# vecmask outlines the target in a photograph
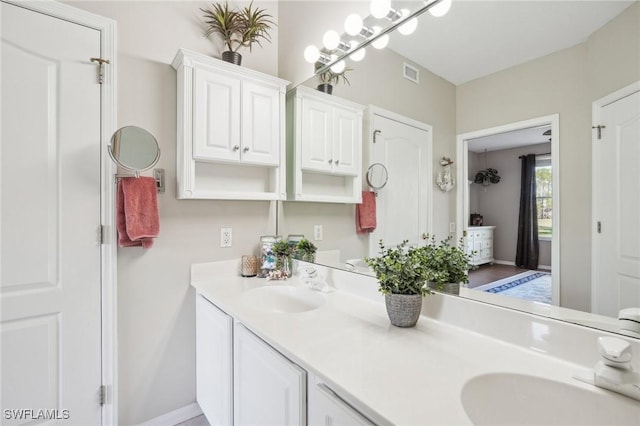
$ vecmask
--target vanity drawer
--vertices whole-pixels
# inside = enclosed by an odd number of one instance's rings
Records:
[[[483,249],[487,249],[492,247],[492,240],[485,240],[483,241],[482,242],[482,247]]]

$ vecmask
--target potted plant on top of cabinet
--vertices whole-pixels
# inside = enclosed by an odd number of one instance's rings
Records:
[[[365,258],[365,262],[373,269],[379,282],[379,291],[385,295],[385,304],[391,324],[400,327],[412,327],[417,323],[421,310],[423,297],[432,293],[427,285],[427,280],[430,276],[430,271],[426,265],[424,247],[408,247],[408,241],[404,241],[393,248],[384,247],[382,239],[379,243],[379,256]]]
[[[430,236],[426,233],[423,237],[428,243],[423,248],[426,264],[429,271],[429,287],[436,290],[452,294],[459,294],[460,283],[465,284],[469,282],[468,273],[473,267],[471,263],[473,255],[465,252],[462,238],[458,245],[454,246],[450,244],[452,237],[450,236],[437,244],[434,236]]]
[[[205,22],[208,26],[204,37],[209,37],[213,34],[219,34],[223,40],[227,50],[222,53],[222,60],[239,65],[241,64],[242,56],[237,51],[242,47],[249,47],[250,51],[254,42],[261,46],[261,38],[270,42],[271,37],[268,31],[276,24],[271,20],[272,16],[267,13],[265,9],[253,8],[253,1],[248,6],[238,10],[230,8],[228,2],[222,3],[213,3],[210,9],[200,9],[204,14]]]
[[[339,84],[341,80],[345,83],[344,84],[350,85],[350,83],[346,76],[346,72],[354,70],[352,68],[346,67],[342,72],[338,73],[334,72],[330,68],[323,72],[318,75],[321,82],[317,87],[318,91],[320,91],[328,94],[332,94],[333,86]]]

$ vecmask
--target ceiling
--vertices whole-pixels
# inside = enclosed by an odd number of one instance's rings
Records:
[[[544,135],[545,131],[550,131],[551,127],[550,125],[542,126],[522,129],[468,140],[468,150],[472,152],[481,153],[485,151],[494,151],[550,142],[550,135]]]
[[[436,18],[425,12],[419,19],[418,30],[408,37],[394,32],[389,43],[390,48],[452,83],[458,85],[531,60],[584,42],[591,34],[631,5],[634,1],[596,1],[592,0],[572,1],[557,0],[547,1],[504,0],[500,1],[472,0],[454,0],[451,9],[444,17]]]

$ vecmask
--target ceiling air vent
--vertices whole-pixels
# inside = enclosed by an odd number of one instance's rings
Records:
[[[419,70],[416,68],[406,63],[403,63],[403,77],[417,84],[419,83]]]

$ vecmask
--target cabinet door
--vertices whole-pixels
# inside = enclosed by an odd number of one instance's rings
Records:
[[[334,108],[333,115],[333,138],[332,153],[334,169],[334,173],[345,175],[357,175],[360,168],[360,161],[359,163],[362,132],[361,116],[357,112],[339,108]]]
[[[348,405],[323,384],[314,385],[310,384],[308,403],[308,426],[344,425],[365,425],[370,426],[374,423],[370,422],[358,412]]]
[[[233,323],[231,318],[200,295],[196,295],[196,381],[197,401],[210,424],[215,425],[232,425],[233,402],[232,381],[232,351],[233,347],[232,334]]]
[[[332,107],[324,103],[306,98],[302,100],[301,139],[300,147],[301,155],[301,168],[305,170],[325,172],[331,172],[333,163],[332,154]]]
[[[242,130],[241,157],[243,162],[248,163],[275,166],[279,165],[280,133],[280,94],[279,89],[245,81],[242,88]]]
[[[289,361],[240,324],[236,323],[234,335],[234,425],[279,425],[284,426],[305,424],[306,416],[305,406],[306,402],[306,379],[304,370]]]
[[[236,78],[201,69],[194,69],[194,118],[193,159],[203,161],[227,161],[236,162],[240,160],[240,80]]]

